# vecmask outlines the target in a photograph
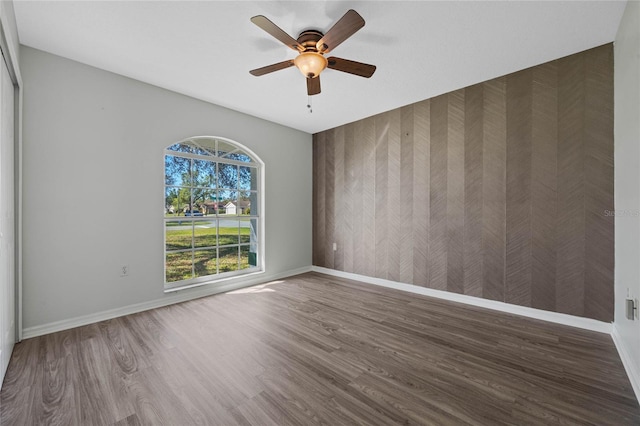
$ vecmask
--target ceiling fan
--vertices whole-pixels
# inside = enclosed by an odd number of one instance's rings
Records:
[[[363,18],[355,10],[348,10],[344,16],[333,25],[326,34],[316,30],[306,30],[301,32],[296,40],[263,15],[253,16],[250,20],[256,25],[290,48],[300,53],[296,58],[249,71],[253,76],[260,76],[293,66],[297,67],[306,78],[308,96],[315,95],[321,92],[319,75],[326,68],[332,69],[367,78],[371,77],[376,70],[376,66],[335,57],[326,58],[324,54],[328,53],[339,45],[365,25]]]

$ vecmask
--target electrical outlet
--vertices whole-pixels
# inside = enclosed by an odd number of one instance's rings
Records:
[[[130,271],[129,270],[129,265],[122,265],[120,271],[120,276],[123,277],[128,276]]]
[[[333,245],[333,251],[337,251],[337,243],[334,242]]]

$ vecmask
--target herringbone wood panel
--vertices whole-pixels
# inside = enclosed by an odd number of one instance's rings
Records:
[[[614,258],[610,255],[614,249],[614,216],[602,216],[605,210],[613,210],[614,200],[613,144],[609,142],[613,133],[613,121],[607,117],[613,114],[613,81],[610,70],[613,66],[613,51],[605,49],[594,49],[586,53],[585,60],[587,64],[585,68],[585,225],[586,232],[585,241],[585,316],[609,321],[610,314],[613,310],[614,292],[613,286],[602,286],[603,282],[612,282],[614,275]],[[600,258],[599,262],[592,261]]]
[[[400,136],[401,145],[400,186],[399,193],[401,206],[407,206],[407,208],[401,209],[400,214],[401,219],[400,224],[400,259],[399,261],[400,271],[399,281],[404,282],[413,282],[414,260],[413,209],[414,195],[413,191],[414,181],[414,148],[415,144],[414,125],[414,107],[411,105],[401,109]]]
[[[413,284],[428,287],[429,277],[429,268],[428,255],[430,243],[429,233],[430,217],[430,193],[425,189],[430,188],[430,169],[426,165],[430,164],[430,101],[426,100],[413,105],[413,120],[414,128],[413,151],[413,221],[412,227],[413,235]]]
[[[448,249],[447,236],[447,194],[448,160],[447,142],[448,128],[448,95],[442,95],[431,100],[430,137],[430,188],[425,188],[430,194],[430,241],[428,259],[430,266],[429,287],[441,290],[447,290],[447,253]]]
[[[482,235],[483,255],[483,297],[492,300],[504,301],[505,258],[506,244],[505,236],[506,228],[506,124],[507,117],[506,104],[506,78],[499,78],[483,83],[483,90],[484,95],[483,104],[483,117],[484,121],[483,146],[483,209],[482,213],[483,229]]]
[[[335,147],[334,138],[334,132],[328,131],[324,138],[325,146],[324,154],[325,162],[324,175],[325,173],[325,186],[324,190],[325,194],[325,206],[324,204],[325,214],[324,233],[325,237],[324,240],[325,244],[322,248],[325,254],[325,265],[329,268],[334,268],[334,258],[333,245],[335,229],[335,176],[334,151]],[[341,188],[336,189],[341,190]]]
[[[482,228],[483,218],[482,213],[483,189],[483,88],[480,84],[465,89],[465,93],[464,152],[464,182],[465,186],[464,201],[464,240],[463,244],[464,280],[464,294],[481,298],[483,294],[482,282],[483,276],[482,241]]]
[[[312,234],[313,238],[313,261],[315,265],[324,264],[324,247],[325,229],[324,225],[325,217],[325,198],[324,183],[325,185],[324,170],[325,165],[324,156],[324,151],[325,147],[324,138],[325,134],[315,134],[313,137],[313,172],[314,188],[312,196],[313,210],[312,216],[313,224],[313,230]]]
[[[402,209],[398,209],[397,206],[402,206],[401,201],[401,192],[403,189],[401,186],[401,142],[400,133],[401,117],[400,110],[397,109],[384,114],[385,127],[387,135],[388,160],[387,169],[387,203],[386,207],[387,211],[387,230],[388,258],[386,278],[395,281],[400,281],[401,237]]]
[[[376,254],[375,271],[375,276],[381,278],[387,278],[388,274],[389,245],[388,213],[388,135],[387,116],[383,114],[374,117],[375,129],[375,139],[376,143],[375,148],[376,161],[375,178],[375,189],[374,193],[375,199],[375,246],[368,249],[374,250]]]
[[[356,175],[358,168],[355,164],[355,157],[356,143],[345,143],[344,147],[345,157],[343,180],[343,184],[345,189],[341,205],[344,207],[343,215],[344,227],[342,231],[343,235],[343,268],[350,270],[355,271],[355,252],[354,248],[355,228],[356,217],[354,217],[356,201],[354,192],[357,180]],[[353,141],[353,123],[344,126],[344,141]],[[351,200],[348,202],[344,201]]]
[[[558,63],[559,91],[558,106],[559,136],[558,149],[558,233],[556,307],[557,311],[575,315],[584,315],[585,245],[585,208],[584,131],[585,127],[584,100],[584,54],[560,59]]]
[[[364,267],[365,275],[370,276],[375,276],[376,255],[375,218],[376,170],[376,156],[375,123],[373,118],[368,118],[357,123],[358,127],[357,137],[361,137],[363,141],[363,174],[364,178],[363,183],[363,237],[364,241],[363,246],[354,248],[364,251]]]
[[[334,129],[334,182],[335,188],[341,188],[334,192],[334,234],[333,241],[337,243],[337,248],[334,252],[334,268],[338,270],[344,270],[345,250],[345,242],[349,237],[349,228],[351,218],[345,214],[347,210],[351,211],[352,200],[348,196],[348,187],[344,179],[346,154],[345,156],[345,141],[344,137],[345,129],[345,125]],[[348,256],[353,255],[349,252]]]
[[[316,265],[531,307],[609,321],[613,320],[613,217],[605,216],[605,210],[613,210],[613,50],[610,44],[443,95],[316,135],[314,153],[314,196],[317,201],[314,225],[314,259]],[[332,242],[338,243],[338,250],[333,253]]]
[[[459,90],[448,94],[448,118],[447,123],[448,127],[447,142],[447,207],[446,211],[447,231],[447,291],[463,294],[464,286],[463,242],[464,236],[464,207],[465,203],[464,182],[465,149],[464,142],[465,130],[464,126],[465,108],[464,90]]]
[[[532,156],[531,167],[532,174],[531,189],[532,260],[532,274],[531,293],[532,307],[551,311],[555,310],[556,304],[555,287],[556,283],[557,217],[557,179],[558,119],[558,90],[557,63],[553,62],[533,68],[532,106],[532,143],[531,152]]]
[[[352,241],[353,259],[353,271],[358,274],[364,274],[364,250],[358,248],[364,247],[364,203],[363,184],[364,178],[363,171],[364,167],[363,154],[363,149],[364,141],[360,138],[355,138],[354,134],[357,131],[358,123],[353,123],[349,125],[346,135],[346,140],[350,142],[348,145],[353,147],[353,156],[351,165],[348,168],[348,182],[352,185],[353,209],[352,213],[353,217],[353,237]]]
[[[531,306],[532,251],[531,246],[532,237],[531,214],[531,136],[532,100],[531,96],[533,71],[530,69],[507,76],[507,159],[506,182],[506,237],[505,302],[527,306]]]

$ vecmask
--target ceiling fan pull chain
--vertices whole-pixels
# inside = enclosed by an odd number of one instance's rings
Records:
[[[312,97],[310,96],[308,96],[308,100],[307,107],[309,111],[309,113],[311,113],[313,112],[312,107]]]

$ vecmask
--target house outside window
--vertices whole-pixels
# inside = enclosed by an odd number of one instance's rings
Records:
[[[165,205],[164,212],[165,266],[165,291],[173,289],[212,282],[229,277],[263,271],[262,237],[261,186],[263,167],[261,160],[248,149],[237,143],[223,138],[211,137],[193,137],[165,148]]]

